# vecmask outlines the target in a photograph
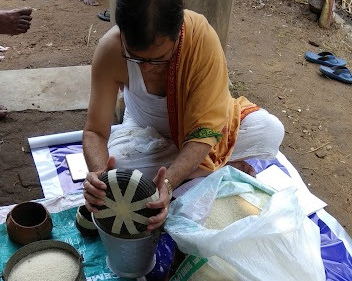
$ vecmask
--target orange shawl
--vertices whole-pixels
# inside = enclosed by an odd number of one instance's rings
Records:
[[[177,52],[170,64],[168,76],[167,104],[168,108],[170,128],[174,142],[180,148],[191,141],[206,143],[212,146],[212,150],[200,165],[202,169],[213,171],[224,166],[233,151],[238,132],[240,122],[247,114],[259,108],[243,97],[236,99],[232,98],[228,86],[228,76],[226,59],[217,34],[207,21],[204,16],[185,9],[184,22],[181,32],[180,41]]]

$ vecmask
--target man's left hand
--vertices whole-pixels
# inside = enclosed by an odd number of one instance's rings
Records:
[[[165,178],[166,168],[165,167],[161,167],[153,181],[156,185],[159,191],[159,200],[158,200],[154,202],[148,202],[146,205],[147,208],[157,209],[161,210],[159,214],[155,216],[150,217],[148,220],[149,223],[147,229],[150,232],[158,228],[163,225],[166,219],[168,212],[168,208],[170,203],[170,199],[169,195],[168,190],[164,183]]]

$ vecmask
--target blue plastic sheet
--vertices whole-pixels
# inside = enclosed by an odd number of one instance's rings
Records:
[[[175,252],[175,243],[171,236],[166,233],[163,233],[158,243],[156,253],[156,264],[151,272],[146,275],[147,280],[150,281],[164,281],[166,278],[168,274],[173,261],[174,256]]]
[[[135,279],[129,279],[117,277],[107,266],[105,261],[106,253],[100,238],[86,238],[81,235],[75,225],[75,221],[77,208],[72,208],[67,210],[51,214],[54,227],[53,228],[51,239],[58,240],[68,243],[77,249],[77,251],[83,256],[83,265],[84,271],[87,281],[108,280],[122,281],[125,280],[133,281]],[[171,237],[166,233],[162,233],[157,246],[156,257],[156,264],[154,268],[146,277],[148,281],[154,281],[165,280],[171,265],[173,259],[175,248],[175,244]],[[6,224],[4,223],[0,225],[0,273],[3,271],[9,258],[22,246],[10,240],[7,234]]]
[[[327,281],[352,281],[352,259],[350,254],[346,250],[345,246],[341,240],[336,237],[336,236],[330,229],[315,213],[308,217],[320,227],[321,247],[321,254],[323,261],[327,278]]]

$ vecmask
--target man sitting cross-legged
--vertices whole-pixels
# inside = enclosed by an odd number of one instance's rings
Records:
[[[166,219],[172,191],[185,182],[206,176],[226,165],[230,165],[254,176],[256,172],[245,160],[250,158],[263,159],[275,159],[284,136],[284,128],[280,120],[244,97],[233,98],[229,90],[227,62],[218,36],[204,16],[184,9],[183,0],[116,0],[116,7],[116,24],[100,40],[93,58],[91,75],[92,83],[86,124],[83,133],[83,148],[86,161],[90,172],[84,182],[84,193],[87,209],[91,212],[98,212],[97,206],[103,205],[107,187],[99,178],[102,173],[113,168],[138,169],[147,177],[153,179],[161,195],[158,201],[146,203],[146,208],[161,209],[159,214],[148,219],[147,231],[152,231],[162,225]],[[118,90],[122,85],[125,108],[122,124],[112,132],[110,127],[113,123],[118,96]]]

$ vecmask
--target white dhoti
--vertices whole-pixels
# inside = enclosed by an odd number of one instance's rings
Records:
[[[169,167],[177,156],[179,151],[171,139],[166,138],[159,134],[154,128],[150,127],[143,128],[137,125],[132,119],[130,115],[126,112],[123,123],[118,125],[110,137],[108,144],[109,155],[116,157],[116,167],[128,169],[138,169],[149,178],[153,178],[156,174],[159,168],[163,166]],[[272,159],[276,157],[280,145],[284,136],[284,127],[277,117],[270,114],[265,110],[261,109],[248,115],[241,122],[235,148],[229,161],[243,160],[251,158],[262,159]]]

